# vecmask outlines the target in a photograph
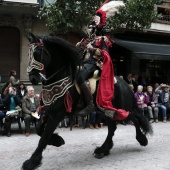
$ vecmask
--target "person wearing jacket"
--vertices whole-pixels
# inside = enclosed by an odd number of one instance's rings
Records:
[[[9,77],[10,75],[9,81],[12,85],[12,86],[17,88],[20,82],[16,77],[17,73],[15,70],[11,70],[9,73]]]
[[[15,108],[19,106],[20,108],[21,106],[21,101],[18,95],[17,96],[16,88],[12,87],[9,87],[9,91],[7,95],[5,96],[4,100],[4,104],[7,111],[9,111],[18,110]],[[16,117],[9,115],[6,114],[5,119],[5,129],[8,137],[12,136],[11,135],[11,126],[12,120]],[[21,132],[22,132],[22,131],[21,127],[19,127]],[[18,117],[17,117],[18,119],[20,118]]]
[[[24,118],[25,126],[25,134],[27,138],[30,134],[30,123],[33,115],[37,112],[38,112],[39,106],[40,106],[39,99],[36,95],[35,97],[34,89],[33,86],[28,86],[27,89],[27,95],[23,98],[22,103],[22,109]]]
[[[136,101],[137,104],[139,109],[140,109],[142,114],[143,114],[144,116],[147,111],[147,106],[145,102],[145,97],[146,97],[144,92],[143,91],[143,86],[142,85],[138,85],[137,88],[137,90],[135,94],[134,94]]]
[[[160,84],[160,86],[155,89],[155,93],[159,94],[159,98],[158,99],[159,103],[158,104],[158,108],[161,109],[162,113],[163,121],[165,124],[167,120],[167,110],[170,109],[170,94],[169,89],[170,87],[168,85],[164,84]]]
[[[2,129],[3,125],[3,119],[5,116],[6,110],[5,112],[4,100],[1,95],[0,93],[0,131]]]
[[[157,124],[158,122],[158,116],[159,108],[157,106],[158,100],[158,96],[153,90],[152,86],[147,86],[147,92],[145,94],[146,98],[145,96],[145,102],[147,105],[147,107],[149,115],[150,123],[153,123],[155,121]]]
[[[22,82],[20,82],[17,90],[17,93],[21,100],[22,102],[23,97],[27,94],[27,90],[25,84]]]

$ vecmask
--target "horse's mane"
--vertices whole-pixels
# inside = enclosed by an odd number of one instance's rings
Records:
[[[81,65],[80,57],[81,58],[78,52],[78,51],[74,45],[67,41],[61,38],[54,36],[44,36],[43,38],[43,42],[45,47],[51,55],[52,55],[56,58],[59,60],[63,60],[67,69],[67,71],[69,70],[73,80],[74,81],[76,77],[78,69],[76,69],[80,67],[77,67]],[[61,57],[59,58],[56,57]]]

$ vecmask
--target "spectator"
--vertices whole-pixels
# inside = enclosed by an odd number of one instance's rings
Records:
[[[162,112],[163,122],[166,123],[167,119],[167,109],[170,109],[170,97],[169,86],[165,84],[160,84],[160,86],[155,89],[155,93],[159,94],[159,102],[157,106],[158,106],[158,107]]]
[[[3,119],[5,116],[5,110],[4,101],[2,97],[1,98],[1,93],[0,96],[0,129],[2,129],[3,125]]]
[[[132,84],[132,73],[128,73],[126,77],[124,79],[127,83],[128,84]]]
[[[21,100],[22,101],[24,96],[26,95],[27,91],[25,84],[22,82],[20,82],[17,90],[17,93]]]
[[[159,83],[154,83],[154,89],[158,88],[159,87]]]
[[[147,105],[147,107],[149,115],[150,123],[153,123],[155,119],[156,124],[157,122],[158,124],[158,114],[159,110],[157,106],[158,100],[158,96],[153,90],[152,86],[147,86],[147,92],[145,94],[146,98],[145,96],[145,102]]]
[[[13,87],[9,87],[9,92],[6,96],[4,100],[4,103],[7,111],[13,111],[17,110],[18,105],[19,107],[21,106],[21,102],[20,98],[16,95],[16,89]],[[11,126],[12,120],[16,117],[13,115],[7,115],[6,113],[5,120],[5,128],[7,136],[10,137],[11,135]]]
[[[16,77],[17,73],[15,70],[11,70],[9,74],[10,78],[9,79],[10,84],[11,83],[13,87],[18,87],[18,86],[20,82]]]
[[[123,76],[122,75],[118,76],[123,79]]]
[[[4,97],[8,94],[9,90],[9,87],[12,87],[12,84],[8,82],[6,82],[4,86],[2,88],[2,98],[6,98]]]
[[[147,106],[145,102],[144,103],[145,99],[145,94],[143,92],[143,86],[142,85],[138,85],[137,90],[138,91],[134,94],[135,96],[135,97],[137,104],[141,111],[141,113],[145,115],[147,111]]]
[[[147,77],[145,72],[142,72],[138,79],[138,83],[143,86],[143,91],[145,91],[147,86],[149,85],[149,81],[148,77]]]
[[[27,89],[27,95],[23,98],[22,105],[22,109],[24,118],[25,126],[25,134],[27,138],[30,134],[30,124],[32,117],[33,115],[34,117],[34,114],[38,113],[38,109],[40,105],[39,102],[39,98],[36,96],[35,95],[33,86],[28,86]]]
[[[100,114],[97,113],[97,112],[93,112],[90,114],[89,123],[89,128],[91,129],[95,129],[93,128],[99,129],[99,126],[98,126],[101,122],[101,118]]]
[[[135,91],[136,93],[138,84],[137,79],[138,79],[136,74],[132,74],[132,78],[131,76],[133,86],[134,88],[134,93]]]
[[[129,84],[129,86],[134,93],[134,88],[133,84]]]

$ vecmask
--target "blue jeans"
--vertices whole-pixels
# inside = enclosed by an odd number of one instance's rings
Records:
[[[162,112],[162,117],[165,118],[167,117],[167,112],[166,114],[167,110],[166,107],[162,104],[157,104],[157,106]]]
[[[5,112],[4,111],[0,111],[0,119],[5,117]]]
[[[90,124],[97,123],[101,123],[101,119],[100,115],[95,112],[92,112],[90,115],[89,122]]]

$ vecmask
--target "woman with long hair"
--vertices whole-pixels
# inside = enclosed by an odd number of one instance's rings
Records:
[[[16,78],[17,72],[15,70],[11,70],[9,73],[9,82],[11,83],[13,87],[17,87],[19,85],[20,81]]]

